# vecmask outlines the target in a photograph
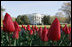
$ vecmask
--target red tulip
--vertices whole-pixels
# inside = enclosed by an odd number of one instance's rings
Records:
[[[38,28],[36,28],[36,31],[38,31]]]
[[[19,37],[19,32],[18,31],[14,31],[13,36],[12,37],[16,39],[20,38]]]
[[[36,24],[35,26],[35,30],[37,28]]]
[[[63,30],[66,34],[70,34],[70,32],[67,26],[67,25],[66,23],[63,29]]]
[[[42,32],[42,27],[40,27],[38,31],[38,34],[41,38]]]
[[[46,29],[49,30],[49,29],[50,28]]]
[[[19,28],[20,30],[18,31],[21,31],[21,29],[20,25]]]
[[[6,14],[3,21],[3,29],[5,32],[9,32],[10,33],[15,31],[14,23],[13,23],[12,19],[8,13],[6,13]]]
[[[27,25],[27,30],[30,31],[31,30],[30,25]]]
[[[17,31],[21,31],[21,29],[16,21],[14,22],[15,30]]]
[[[3,24],[3,31],[6,32],[8,31],[6,29]]]
[[[36,34],[34,26],[32,24],[32,29],[35,35],[35,32]]]
[[[13,38],[14,38],[18,39],[19,37],[19,31],[21,30],[20,27],[19,27],[17,22],[15,20],[14,25],[16,30],[15,30],[13,34]]]
[[[64,31],[66,27],[65,26],[61,29]]]
[[[60,40],[61,35],[60,30],[60,23],[58,19],[56,17],[52,24],[50,28],[49,27],[48,35],[48,39],[53,40],[51,41],[56,41]]]
[[[34,29],[34,26],[32,24],[32,29]]]
[[[38,30],[38,28],[35,24],[35,28],[37,32]]]
[[[22,23],[22,29],[24,27]]]
[[[42,33],[41,37],[42,41],[48,41],[48,36],[47,38],[48,31],[46,27],[47,26],[45,26]]]
[[[69,40],[71,40],[71,32],[69,35]]]
[[[24,29],[26,32],[27,29],[24,25]]]
[[[69,27],[69,31],[71,32],[71,27]]]
[[[34,35],[36,33],[34,28],[33,30],[32,28]]]
[[[30,35],[33,35],[33,30],[30,30]]]

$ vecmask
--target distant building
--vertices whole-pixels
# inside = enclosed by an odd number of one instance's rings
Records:
[[[36,13],[32,13],[34,14],[27,14],[27,15],[29,19],[31,24],[34,25],[43,24],[42,21],[41,21],[44,15]]]

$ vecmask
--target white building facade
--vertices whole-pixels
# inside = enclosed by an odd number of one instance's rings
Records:
[[[42,19],[44,15],[36,13],[31,14],[27,15],[29,19],[31,24],[34,25],[42,24]]]

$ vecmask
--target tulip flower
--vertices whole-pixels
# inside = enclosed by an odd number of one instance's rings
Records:
[[[71,40],[71,32],[69,35],[69,40]]]
[[[22,23],[22,29],[24,27]]]
[[[38,31],[38,28],[36,28],[36,31]]]
[[[69,31],[71,32],[71,27],[69,27]]]
[[[25,31],[27,30],[26,26],[23,27]]]
[[[6,28],[4,27],[4,23],[3,26],[3,31],[6,32],[7,32]]]
[[[27,30],[30,31],[31,30],[30,25],[27,25]]]
[[[30,35],[33,35],[33,30],[30,30]]]
[[[40,27],[38,31],[38,34],[40,38],[42,34],[42,27]]]
[[[35,33],[36,33],[33,25],[32,24],[32,29],[35,35]]]
[[[70,30],[69,36],[69,40],[71,40],[71,27],[69,27],[69,32]]]
[[[48,39],[53,40],[51,41],[56,41],[60,40],[61,35],[60,30],[60,23],[58,19],[56,17],[52,24],[48,32]]]
[[[9,40],[9,44],[11,47],[10,35],[11,33],[15,31],[14,23],[13,22],[11,16],[7,13],[6,12],[3,22],[3,31],[8,33]]]
[[[35,30],[37,28],[36,24],[35,26]]]
[[[19,31],[21,31],[21,27],[19,27]]]
[[[47,30],[49,31],[49,27]]]
[[[38,30],[38,28],[35,24],[35,28],[37,32]]]
[[[19,31],[21,30],[20,27],[19,27],[17,22],[16,21],[14,22],[15,30],[13,34],[13,38],[14,38],[18,39],[19,37]]]
[[[30,30],[29,35],[30,33],[29,37],[29,41],[28,39],[29,43],[28,41],[29,45],[31,46],[32,44],[33,36],[30,35],[33,35],[33,30]]]
[[[42,33],[41,37],[42,41],[48,41],[48,36],[47,38],[48,31],[46,27],[47,26],[45,26]]]
[[[66,33],[64,34],[70,34],[69,27],[68,29],[67,25],[66,23],[62,30]]]
[[[16,21],[14,22],[15,30],[21,31],[21,29]]]
[[[13,23],[12,19],[8,13],[6,13],[3,21],[3,30],[10,33],[15,31],[14,23]]]
[[[34,29],[34,26],[32,24],[32,29]]]
[[[35,34],[35,29],[33,25],[32,24],[32,29]]]
[[[19,37],[19,33],[20,32],[16,31],[14,32],[12,37],[16,39],[20,38]]]

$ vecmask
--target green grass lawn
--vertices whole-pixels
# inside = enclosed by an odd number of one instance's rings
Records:
[[[37,27],[42,27],[46,26],[48,28],[51,26],[49,25],[36,25]],[[66,26],[71,27],[71,24],[69,24]],[[3,27],[3,24],[1,24],[1,27]],[[63,28],[65,25],[61,25]],[[21,27],[22,27],[22,25],[18,25]],[[23,25],[26,26],[27,28],[27,25]],[[32,27],[32,25],[29,26]],[[34,25],[34,26],[35,26],[35,25]]]
[[[49,25],[36,25],[37,27],[44,27],[45,26],[49,28],[51,26]],[[71,24],[69,24],[66,26],[71,27]],[[65,25],[61,25],[63,28]],[[22,25],[18,25],[21,27],[22,27]],[[26,26],[27,28],[27,25],[23,25]],[[32,27],[32,25],[29,26]],[[35,26],[35,25],[34,25],[34,26]]]
[[[44,27],[45,25],[36,25],[37,27]],[[48,28],[50,25],[46,25]],[[22,25],[18,25],[21,27],[22,27]],[[27,28],[27,25],[23,25],[26,26]],[[29,26],[32,27],[32,25]],[[35,25],[34,25],[34,26],[35,26]]]

